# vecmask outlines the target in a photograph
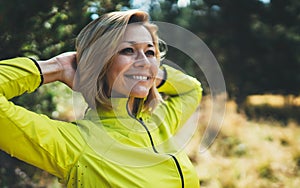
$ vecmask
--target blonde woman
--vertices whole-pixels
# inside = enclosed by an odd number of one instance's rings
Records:
[[[160,65],[159,40],[157,34],[157,27],[149,22],[147,13],[135,10],[121,12],[114,12],[106,14],[88,24],[79,34],[76,43],[76,52],[70,52],[64,53],[45,61],[37,61],[27,58],[17,58],[0,61],[0,149],[28,163],[38,167],[58,177],[60,182],[69,187],[169,187],[185,187],[190,188],[199,187],[199,182],[195,169],[185,153],[174,146],[172,138],[198,106],[201,99],[202,91],[200,84],[197,80],[166,65]],[[9,99],[27,92],[33,92],[41,85],[59,80],[82,94],[89,106],[84,118],[73,122],[66,122],[50,119],[45,116],[31,112],[8,101]],[[164,101],[160,96],[160,92],[168,96]]]

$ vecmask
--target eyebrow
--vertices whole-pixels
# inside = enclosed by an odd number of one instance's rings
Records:
[[[143,42],[129,41],[123,41],[123,42],[132,44],[135,45],[133,44],[144,43],[148,43],[148,47],[152,47],[155,45],[151,44],[153,43],[152,40],[150,44],[150,42],[145,41],[147,42]]]

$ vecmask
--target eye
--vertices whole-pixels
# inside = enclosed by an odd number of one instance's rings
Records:
[[[152,50],[147,50],[145,53],[147,57],[151,57],[155,56],[155,52]]]
[[[132,55],[134,53],[134,49],[132,48],[126,48],[122,49],[120,52],[119,50],[119,54],[126,55]]]

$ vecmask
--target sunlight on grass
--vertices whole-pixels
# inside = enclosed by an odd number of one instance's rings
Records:
[[[199,177],[201,183],[201,187],[210,188],[249,187],[280,187],[295,188],[300,186],[300,125],[291,120],[287,125],[283,125],[279,122],[275,121],[253,121],[249,120],[243,115],[237,113],[237,107],[235,103],[230,100],[227,105],[226,115],[220,133],[212,146],[206,152],[195,155],[195,150],[199,149],[195,142],[189,146],[189,151],[193,151],[191,156],[197,169]],[[203,126],[207,120],[205,115],[201,115],[199,131],[203,131]],[[202,112],[206,113],[205,108],[210,104],[208,99],[204,99],[202,103],[204,107]],[[200,138],[194,138],[196,141]]]
[[[280,95],[266,94],[264,95],[252,95],[247,97],[247,103],[253,105],[268,105],[276,107],[282,107],[286,105],[291,105],[300,106],[300,96],[296,97],[298,96],[290,95],[286,96]]]

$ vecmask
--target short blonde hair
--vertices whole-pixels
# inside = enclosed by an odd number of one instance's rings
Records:
[[[89,106],[94,109],[100,106],[110,110],[112,107],[108,93],[109,90],[106,79],[106,74],[111,64],[111,60],[116,52],[128,24],[135,23],[143,25],[151,34],[156,52],[156,57],[159,64],[160,61],[159,48],[157,32],[157,26],[153,24],[149,23],[149,17],[146,12],[137,10],[131,10],[127,11],[121,11],[108,13],[103,15],[90,23],[82,29],[78,36],[76,41],[77,59],[77,70],[75,80],[75,89],[82,93]],[[160,99],[155,83],[150,90],[144,105],[144,110],[150,110],[154,108]]]

